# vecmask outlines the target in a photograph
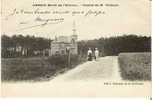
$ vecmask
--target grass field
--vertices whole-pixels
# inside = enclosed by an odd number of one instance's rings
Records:
[[[24,58],[12,58],[2,59],[2,81],[38,81],[47,80],[60,73],[62,73],[68,70],[69,69],[73,68],[77,65],[83,62],[81,58],[80,60],[78,56],[72,56],[71,59],[71,66],[67,66],[67,61],[66,56],[58,57],[60,56],[55,56],[53,57],[42,57]]]
[[[151,53],[120,53],[118,58],[119,64],[121,75],[124,80],[151,80]]]

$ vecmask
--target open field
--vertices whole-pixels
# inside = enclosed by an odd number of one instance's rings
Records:
[[[151,80],[151,53],[146,53],[147,52],[143,53],[120,53],[118,59],[120,69],[121,75],[122,78],[126,80]]]
[[[57,74],[62,73],[68,70],[69,69],[73,68],[77,65],[82,62],[81,59],[79,59],[78,55],[77,57],[75,56],[71,57],[71,66],[67,66],[67,61],[66,56],[59,57],[58,56],[54,57],[42,57],[24,58],[14,58],[2,59],[2,81],[19,81],[23,80],[30,81],[34,81],[47,80],[51,78]]]
[[[109,56],[105,57],[102,57],[97,60],[99,61],[88,61],[84,63],[77,66],[77,67],[70,70],[65,73],[64,73],[53,78],[52,80],[43,82],[32,82],[34,83],[28,82],[2,82],[2,97],[38,97],[36,98],[41,97],[45,98],[48,97],[54,98],[59,97],[63,98],[76,97],[94,98],[105,97],[128,97],[132,96],[137,97],[151,97],[151,82],[149,81],[136,81],[122,80],[119,73],[118,58],[117,56]]]

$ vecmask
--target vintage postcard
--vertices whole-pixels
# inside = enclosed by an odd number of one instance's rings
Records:
[[[1,85],[2,97],[61,97],[85,97],[89,98],[102,97],[152,97],[151,70],[151,45],[150,22],[150,0],[2,0],[2,23],[1,46]]]

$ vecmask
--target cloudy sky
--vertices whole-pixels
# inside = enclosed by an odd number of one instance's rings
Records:
[[[99,1],[93,0],[76,0],[60,1],[57,2],[52,0],[53,1],[41,0],[12,0],[17,3],[16,4],[12,3],[7,3],[11,1],[9,0],[5,0],[3,3],[3,14],[2,19],[3,17],[2,26],[3,24],[2,33],[4,34],[11,35],[9,36],[16,34],[28,35],[32,35],[49,38],[53,38],[56,36],[64,35],[69,36],[67,35],[72,35],[73,23],[75,20],[76,28],[76,32],[78,36],[79,40],[92,39],[98,38],[101,37],[106,37],[127,34],[131,34],[144,35],[149,36],[150,34],[150,24],[149,5],[148,0],[103,0]],[[28,11],[28,12],[32,11],[36,11],[34,10],[38,9],[41,11],[51,11],[49,12],[58,11],[62,12],[66,11],[71,12],[68,14],[34,14],[20,14],[21,10]],[[31,6],[34,4],[76,4],[79,6],[75,7],[39,7]],[[111,4],[116,4],[120,6],[111,7],[109,6],[93,7],[84,7],[80,5],[82,4],[104,4],[102,5]],[[54,19],[64,19],[63,21],[55,23],[50,21],[45,25],[40,25],[44,23],[36,21],[39,17],[39,21],[41,20]],[[85,13],[84,14],[74,15],[70,14],[74,11],[82,11]],[[92,13],[90,13],[86,16],[84,15],[89,12],[91,11],[92,12],[96,11],[97,12],[101,12],[96,16]],[[11,15],[9,15],[13,13],[14,9],[19,12],[19,14],[15,14]],[[48,24],[49,22],[53,23],[54,24]]]

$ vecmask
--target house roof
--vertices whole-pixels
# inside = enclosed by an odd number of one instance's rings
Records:
[[[60,37],[56,37],[56,39],[52,42],[61,43],[71,43],[72,39],[72,37],[70,36],[58,36]]]

